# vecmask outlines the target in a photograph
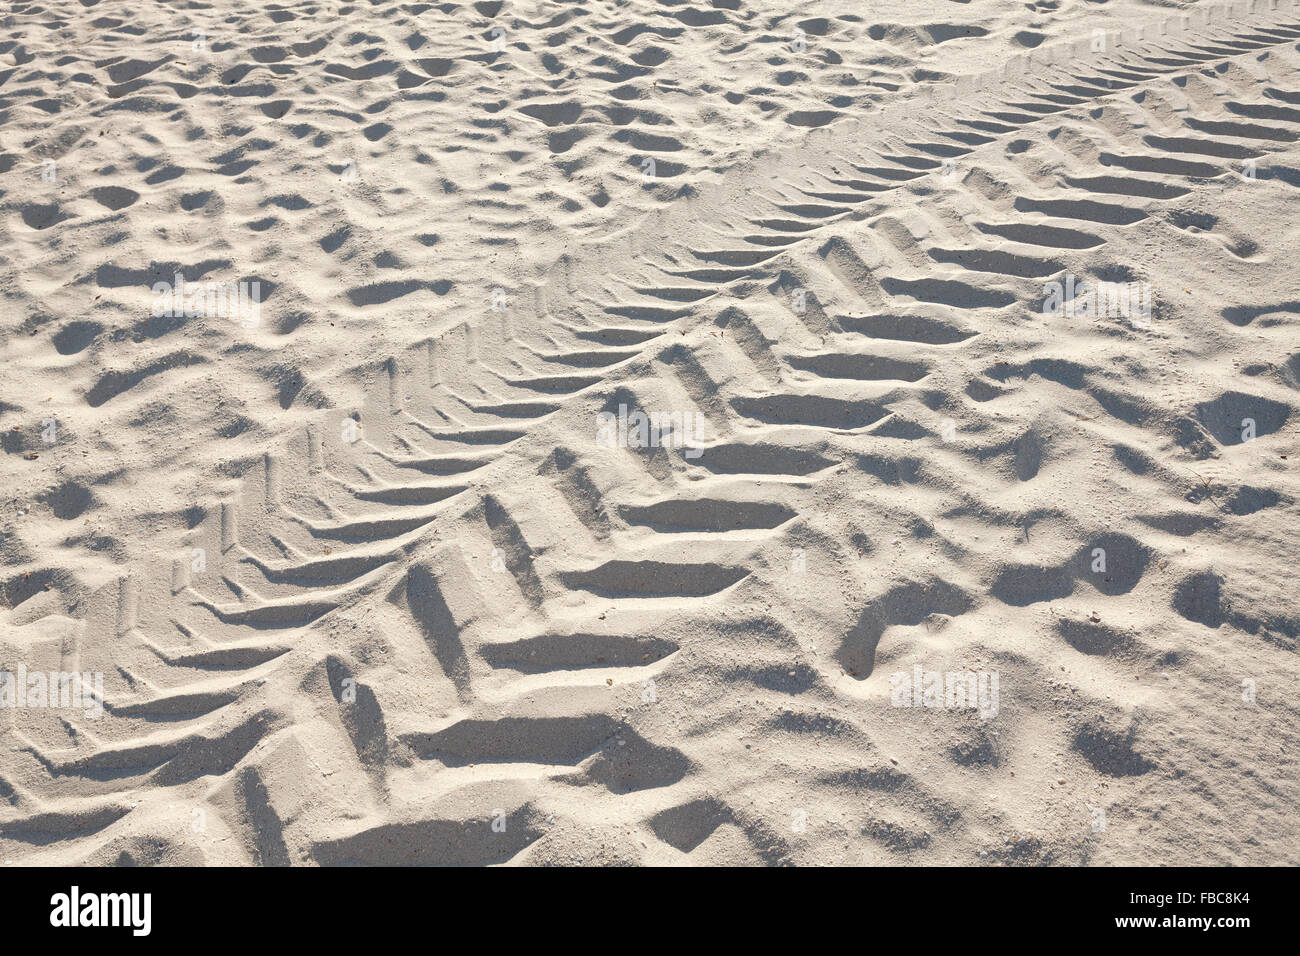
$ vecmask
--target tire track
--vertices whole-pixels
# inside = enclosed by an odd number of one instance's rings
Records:
[[[997,362],[985,313],[1009,311],[1070,264],[1098,260],[1125,235],[1232,170],[1220,160],[1264,160],[1300,135],[1283,83],[1296,81],[1294,10],[1254,7],[1253,22],[1195,25],[1193,35],[1097,55],[1086,71],[1056,63],[1001,75],[1001,90],[972,85],[979,118],[899,122],[898,112],[812,135],[803,186],[772,179],[761,167],[692,207],[695,220],[724,204],[746,217],[735,233],[696,249],[671,216],[659,223],[657,255],[610,253],[626,284],[562,303],[535,349],[512,329],[540,327],[527,316],[460,331],[375,363],[365,408],[331,415],[277,451],[195,530],[189,556],[158,560],[93,593],[64,662],[115,675],[102,725],[55,715],[19,730],[22,757],[1,780],[15,813],[2,832],[23,845],[102,849],[132,832],[127,799],[157,803],[167,788],[219,809],[225,827],[265,861],[527,861],[565,787],[586,787],[593,815],[637,827],[687,855],[733,826],[757,858],[780,863],[798,852],[749,801],[769,802],[771,781],[794,777],[830,794],[870,793],[875,814],[862,831],[885,854],[954,854],[988,842],[996,826],[980,806],[963,808],[963,772],[1010,766],[1043,713],[1031,705],[1016,712],[1006,742],[957,717],[921,732],[960,769],[937,775],[898,762],[913,746],[871,700],[878,656],[893,628],[945,631],[1045,592],[1071,595],[1090,550],[1045,569],[990,555],[953,530],[1044,525],[1083,544],[1103,540],[1121,571],[1097,591],[1126,594],[1153,573],[1154,547],[1078,523],[1046,493],[1028,507],[1008,499],[1005,463],[1022,486],[1043,474],[1047,428],[1039,422],[1013,437],[978,411],[1030,376],[1093,400],[1143,455],[1155,430],[1193,454],[1214,449],[1243,407],[1273,432],[1288,423],[1293,401],[1226,393],[1181,416],[1097,372],[1049,356]],[[1023,132],[1181,71],[1283,48],[1288,58],[1271,100],[1221,89],[1218,115],[1094,133],[1124,141],[1036,189],[982,190],[976,160]],[[592,450],[595,413],[622,405],[698,412],[705,434],[682,448]],[[1151,746],[1150,738],[1116,745],[1103,691],[1086,692],[1070,745],[1102,769],[1110,750]],[[799,587],[799,559],[839,568],[846,581],[837,604],[818,608]],[[934,539],[934,565],[910,568],[885,559],[890,532]],[[960,196],[909,193],[955,160],[970,168]],[[1068,835],[1039,850],[1041,859],[1086,861],[1095,847]],[[709,689],[718,675],[770,696],[758,709]],[[734,793],[710,796],[711,768],[745,759]],[[1036,686],[1047,678],[995,645],[1005,675]],[[944,470],[947,459],[973,461],[980,486],[963,488]],[[328,777],[355,761],[367,786],[332,790]],[[381,626],[385,660],[360,657],[361,633]],[[897,217],[912,203],[935,235],[932,246]],[[721,737],[722,726],[765,744],[762,760]],[[762,646],[763,666],[736,665],[730,646]],[[1153,659],[1156,647],[1118,638],[1101,646]],[[497,808],[516,825],[495,845],[489,821]],[[852,508],[894,516],[878,528],[855,521]],[[791,288],[832,290],[791,310]],[[939,441],[942,417],[958,418],[961,441]],[[1017,832],[1053,818],[1047,812],[1009,824]],[[466,363],[437,360],[449,348],[464,348]],[[111,649],[84,636],[113,633]],[[1011,242],[981,248],[982,235]]]

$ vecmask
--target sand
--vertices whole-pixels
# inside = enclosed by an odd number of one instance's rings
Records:
[[[0,12],[0,406],[5,494],[0,524],[0,862],[19,864],[1000,865],[1297,864],[1297,635],[1300,169],[1300,8],[1293,3],[893,3],[651,2],[143,4],[48,0]]]

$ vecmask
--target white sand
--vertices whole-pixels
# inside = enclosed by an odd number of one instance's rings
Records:
[[[0,423],[7,494],[0,520],[0,674],[77,672],[100,676],[104,697],[51,708],[28,691],[0,709],[0,861],[7,863],[1297,864],[1298,425],[1300,199],[1300,8],[1291,4],[894,3],[652,2],[141,4],[48,0],[0,12]],[[156,315],[175,275],[258,292],[256,311],[212,300],[192,315]],[[657,448],[638,448],[637,411],[676,421]],[[926,673],[972,681],[975,700],[935,699]],[[1052,281],[1077,292],[1072,311],[1043,315]]]

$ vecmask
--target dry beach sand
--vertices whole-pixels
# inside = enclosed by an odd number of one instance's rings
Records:
[[[1300,394],[1300,4],[1059,0],[780,3],[770,0],[471,3],[35,0],[0,9],[0,463],[0,860],[5,864],[1297,864]],[[42,698],[49,673],[92,675],[82,700]]]

